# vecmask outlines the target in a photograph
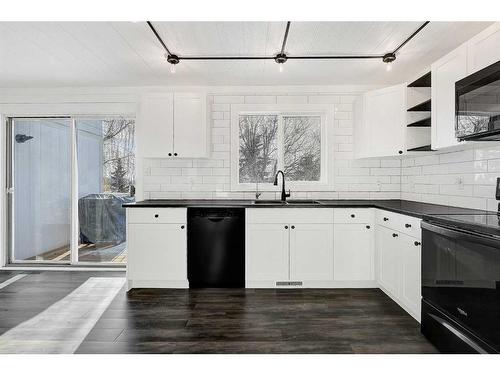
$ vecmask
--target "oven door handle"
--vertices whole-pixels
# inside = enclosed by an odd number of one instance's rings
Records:
[[[452,239],[457,240],[462,240],[481,244],[487,246],[497,248],[500,250],[500,238],[495,236],[490,236],[477,233],[457,228],[434,224],[426,221],[421,221],[421,228]]]

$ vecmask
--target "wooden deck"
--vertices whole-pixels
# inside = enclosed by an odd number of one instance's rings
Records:
[[[126,243],[124,242],[119,244],[111,243],[102,243],[97,245],[93,244],[80,244],[78,252],[79,257],[77,258],[82,262],[105,263],[121,263],[125,264],[127,260]],[[31,257],[25,260],[32,261],[37,261],[70,262],[70,250],[69,246],[65,246],[41,254],[37,256]]]

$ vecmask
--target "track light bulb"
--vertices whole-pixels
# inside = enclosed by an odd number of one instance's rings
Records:
[[[386,66],[386,71],[389,72],[392,70],[392,63],[387,63]]]
[[[175,64],[170,64],[170,70],[171,74],[175,74],[176,72],[176,68]]]
[[[279,72],[282,73],[284,69],[284,65],[285,64],[281,63],[279,65]]]

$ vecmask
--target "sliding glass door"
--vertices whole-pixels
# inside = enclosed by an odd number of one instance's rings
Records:
[[[9,220],[9,235],[10,263],[60,263],[74,264],[82,262],[87,263],[125,264],[126,260],[126,229],[125,211],[121,204],[134,200],[135,155],[134,150],[134,120],[122,118],[13,118],[9,119],[7,140],[8,144]]]
[[[11,179],[14,189],[11,190],[11,258],[15,261],[41,261],[60,262],[69,261],[71,236],[71,120],[66,118],[45,118],[33,119],[13,119],[10,143],[12,154]]]

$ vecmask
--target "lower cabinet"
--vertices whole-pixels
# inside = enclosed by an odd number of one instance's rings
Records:
[[[246,274],[247,286],[254,287],[275,287],[277,282],[315,282],[333,281],[333,224],[301,224],[277,223],[275,224],[247,224],[246,237]]]
[[[290,226],[290,280],[295,281],[312,281],[333,280],[333,224],[298,224]]]
[[[246,234],[246,279],[254,281],[264,281],[289,280],[289,226],[286,224],[248,224]]]
[[[378,272],[377,279],[382,289],[396,302],[418,321],[420,321],[421,291],[421,243],[419,239],[383,226],[378,225],[376,239]]]
[[[335,224],[334,229],[334,280],[346,281],[375,280],[374,263],[374,229],[372,224]]]
[[[179,210],[157,209],[146,209],[132,208],[134,215],[129,215],[127,230],[127,274],[128,288],[153,287],[163,287],[184,288],[188,287],[187,274],[187,231],[185,222],[175,223],[168,221],[179,221]],[[186,217],[184,213],[182,220]]]

